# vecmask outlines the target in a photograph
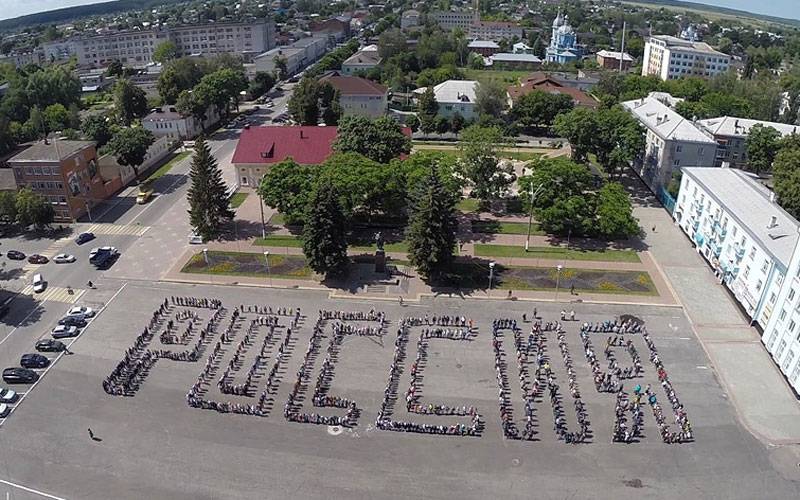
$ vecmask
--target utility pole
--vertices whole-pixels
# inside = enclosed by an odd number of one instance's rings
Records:
[[[624,55],[625,47],[626,21],[623,21],[622,35],[621,42],[620,56],[619,69],[620,74],[623,70]]]

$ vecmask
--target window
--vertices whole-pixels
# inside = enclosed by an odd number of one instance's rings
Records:
[[[777,339],[777,335],[778,333],[776,329],[773,329],[773,331],[769,338],[767,346],[769,350],[770,349],[771,349],[774,344],[775,340]]]
[[[674,161],[673,159],[673,166],[678,167],[676,166],[680,166],[680,161],[679,159],[675,159]]]
[[[753,246],[749,254],[749,257],[752,261],[755,257],[756,253],[756,248],[757,247]]]
[[[776,358],[780,358],[782,356],[783,352],[785,349],[787,344],[785,340],[781,340],[781,342],[780,342],[775,356]]]
[[[791,320],[788,326],[788,332],[791,333],[793,332],[796,325],[796,322],[793,320]]]
[[[800,362],[798,362],[793,369],[790,376],[789,375],[790,382],[795,383],[797,379],[800,374]]]
[[[790,350],[785,359],[782,365],[782,369],[785,373],[786,372],[791,364],[795,356],[795,352],[792,350]]]
[[[764,263],[762,264],[761,271],[762,273],[766,273],[769,266],[769,261],[765,259]]]
[[[789,293],[787,299],[788,300],[790,301],[793,300],[794,296],[795,296],[796,292],[794,288],[792,288]]]
[[[783,321],[785,318],[787,313],[786,309],[782,309],[779,315],[779,321]]]
[[[757,284],[756,285],[756,291],[761,291],[763,284],[762,280],[758,280]]]
[[[676,152],[680,153],[681,151],[682,153],[682,145],[678,144],[676,147]]]
[[[770,304],[774,304],[777,298],[776,294],[774,293],[772,293],[769,300]]]

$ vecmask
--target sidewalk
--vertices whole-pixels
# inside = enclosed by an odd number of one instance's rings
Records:
[[[762,440],[772,444],[800,444],[800,405],[795,395],[763,347],[759,335],[716,279],[705,261],[692,247],[691,243],[674,223],[672,219],[639,180],[626,177],[623,181],[635,200],[634,215],[640,219],[641,226],[647,230],[645,241],[684,307],[695,332],[724,388],[732,400],[743,425]]]

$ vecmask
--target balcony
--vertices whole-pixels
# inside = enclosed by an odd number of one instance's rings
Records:
[[[709,246],[712,252],[715,257],[719,258],[720,255],[722,250],[722,246],[719,242],[712,240],[709,242]]]
[[[741,260],[745,252],[745,248],[741,245],[737,243],[737,244],[734,245],[734,249],[736,256],[736,260]]]

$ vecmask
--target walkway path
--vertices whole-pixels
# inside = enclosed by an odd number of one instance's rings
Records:
[[[774,444],[800,443],[800,406],[795,395],[762,345],[758,332],[749,325],[749,321],[741,312],[729,294],[715,278],[707,263],[693,248],[689,240],[673,222],[670,216],[638,179],[625,178],[624,182],[636,201],[635,214],[647,232],[645,242],[671,284],[684,307],[697,335],[723,385],[734,403],[745,426],[764,441]],[[794,450],[799,458],[800,451]]]

